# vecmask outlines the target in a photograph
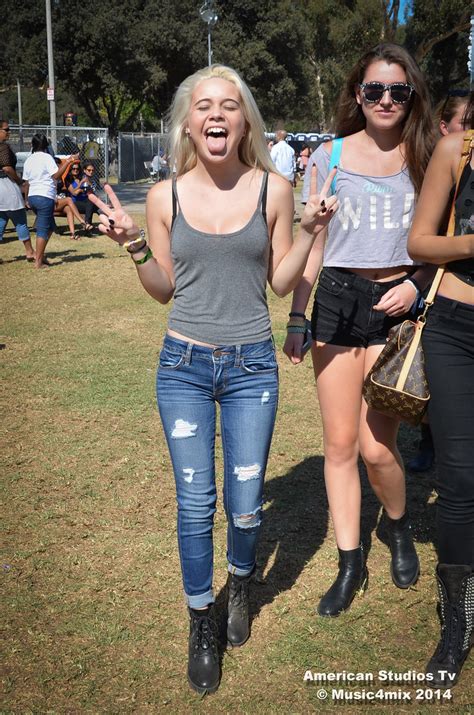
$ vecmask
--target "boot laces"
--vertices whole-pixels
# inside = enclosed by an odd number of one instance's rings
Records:
[[[233,579],[230,590],[230,600],[233,606],[237,608],[243,608],[247,607],[248,603],[248,580]]]
[[[442,628],[441,639],[438,649],[438,660],[443,661],[450,655],[458,658],[462,654],[463,646],[463,624],[462,615],[458,607],[448,602],[444,607],[444,623]]]
[[[194,641],[195,643],[194,648],[195,652],[205,652],[209,650],[215,651],[216,647],[217,626],[213,618],[208,615],[194,617],[193,621]]]

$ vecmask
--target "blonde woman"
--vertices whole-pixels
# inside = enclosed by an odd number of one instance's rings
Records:
[[[213,613],[213,522],[217,499],[214,458],[216,403],[220,405],[221,430],[224,456],[224,506],[227,517],[228,600],[227,643],[240,647],[249,637],[248,590],[256,559],[256,547],[262,519],[262,488],[278,402],[278,373],[266,296],[267,280],[276,294],[284,297],[299,281],[316,234],[327,224],[337,206],[336,198],[324,200],[330,178],[319,194],[310,196],[296,240],[292,241],[293,197],[290,184],[275,171],[268,152],[261,117],[248,87],[234,70],[216,64],[191,75],[179,86],[171,108],[171,165],[176,165],[176,179],[156,183],[147,196],[148,243],[125,213],[108,186],[112,209],[91,195],[91,200],[104,211],[101,229],[121,244],[126,242],[146,292],[163,304],[174,298],[159,363],[157,382],[158,405],[173,465],[178,505],[178,540],[184,589],[190,616],[188,679],[192,688],[200,693],[216,691],[220,678],[216,623]]]

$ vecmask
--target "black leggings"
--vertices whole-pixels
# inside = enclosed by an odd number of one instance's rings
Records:
[[[78,199],[76,202],[76,207],[80,213],[85,215],[85,219],[87,223],[92,224],[93,213],[97,211],[96,206],[87,198],[85,199]]]
[[[438,555],[441,563],[474,565],[474,306],[438,296],[428,315],[427,324],[423,332],[423,345],[425,353],[427,375],[430,389],[429,418],[432,431],[437,463],[437,475],[436,488],[438,493],[437,508]]]

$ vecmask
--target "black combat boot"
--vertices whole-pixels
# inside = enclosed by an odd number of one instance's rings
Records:
[[[220,666],[218,648],[218,628],[215,620],[213,603],[205,609],[199,610],[189,609],[190,619],[188,674],[188,680],[192,688],[200,694],[211,693],[216,691],[219,685],[220,677]]]
[[[321,600],[317,608],[318,614],[322,616],[337,616],[349,607],[357,592],[361,592],[365,591],[368,581],[368,573],[365,562],[362,545],[354,549],[345,551],[338,548],[339,556],[339,571],[336,580]]]
[[[227,641],[228,646],[235,647],[243,645],[248,639],[250,634],[249,619],[249,588],[250,580],[254,572],[253,570],[251,574],[244,576],[238,576],[229,572],[227,583],[228,595]]]
[[[439,607],[441,622],[441,638],[434,654],[426,667],[426,673],[429,677],[425,683],[430,687],[450,688],[457,682],[462,666],[474,641],[474,572],[471,566],[465,565],[438,564],[436,575],[440,602]]]
[[[389,517],[385,513],[390,549],[392,558],[391,563],[391,574],[394,584],[399,588],[404,589],[408,588],[418,580],[420,569],[418,557],[413,542],[408,514],[406,512],[401,518],[394,520]]]

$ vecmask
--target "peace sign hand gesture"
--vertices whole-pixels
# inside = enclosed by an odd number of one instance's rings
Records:
[[[97,206],[101,210],[99,230],[121,245],[128,241],[136,239],[140,233],[139,227],[135,224],[130,215],[125,212],[121,205],[119,200],[109,184],[105,184],[104,189],[110,200],[111,205],[106,204],[94,194],[89,194],[89,200]]]
[[[328,193],[332,182],[337,172],[337,167],[334,167],[329,173],[322,187],[320,194],[317,193],[317,167],[313,164],[311,171],[310,195],[301,219],[301,227],[306,233],[315,235],[327,226],[339,206],[337,198],[333,195],[328,197]]]

